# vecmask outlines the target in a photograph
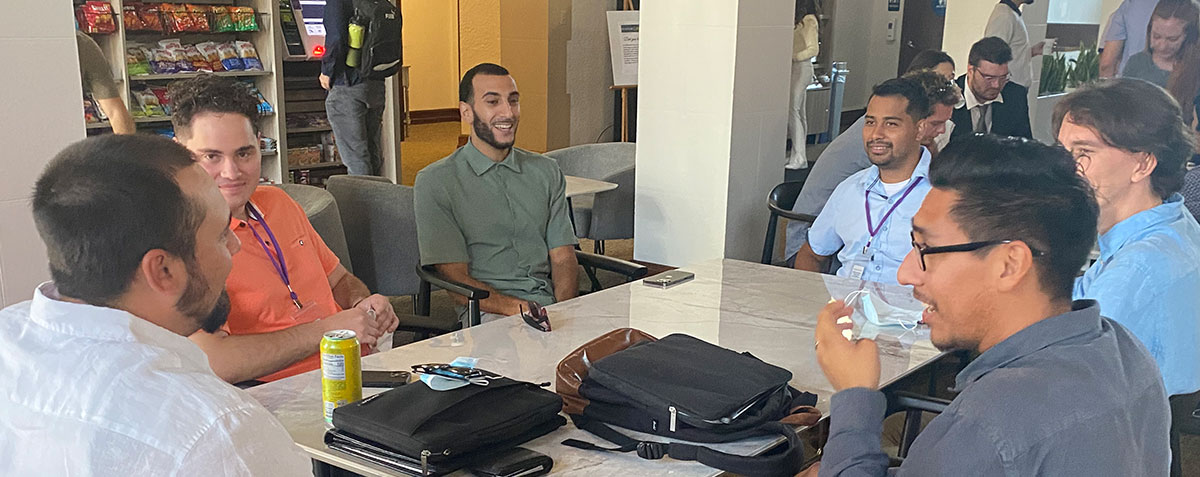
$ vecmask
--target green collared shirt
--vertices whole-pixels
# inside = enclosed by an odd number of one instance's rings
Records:
[[[515,148],[499,164],[484,155],[469,142],[448,156],[419,171],[415,181],[415,212],[422,265],[467,262],[472,277],[493,287],[504,294],[546,305],[554,302],[549,249],[577,244],[569,217],[565,192],[565,179],[556,162],[546,156]]]

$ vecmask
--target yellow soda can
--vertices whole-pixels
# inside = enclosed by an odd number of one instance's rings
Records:
[[[332,424],[332,413],[335,408],[362,399],[361,361],[360,346],[354,330],[334,330],[325,333],[320,344],[324,417],[327,422]]]

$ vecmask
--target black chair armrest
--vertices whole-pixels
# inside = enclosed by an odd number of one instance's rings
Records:
[[[590,267],[617,273],[625,277],[627,282],[642,278],[648,274],[648,270],[645,266],[619,259],[602,255],[588,253],[576,250],[576,257],[578,262],[581,266]]]
[[[768,207],[771,211],[780,216],[790,220],[801,221],[811,223],[815,222],[817,216],[799,213],[784,209],[779,207],[775,204],[769,202]]]
[[[491,295],[489,291],[480,289],[464,284],[452,281],[437,272],[433,265],[416,267],[416,271],[420,279],[437,287],[459,295],[465,296],[469,301],[476,301],[488,298]]]
[[[902,391],[896,391],[891,393],[889,401],[892,409],[896,411],[910,409],[936,413],[942,413],[951,401],[943,399]]]

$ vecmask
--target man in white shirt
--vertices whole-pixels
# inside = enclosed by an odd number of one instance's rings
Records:
[[[0,475],[227,475],[282,476],[311,475],[311,466],[273,415],[244,392],[224,382],[213,373],[204,354],[186,336],[200,329],[215,330],[224,323],[229,301],[222,288],[240,243],[228,228],[229,210],[214,183],[183,146],[158,136],[132,135],[88,139],[66,148],[49,164],[36,184],[32,207],[35,223],[47,249],[52,281],[39,286],[31,300],[0,310],[0,393],[6,400],[0,408]]]
[[[1031,46],[1028,31],[1022,17],[1020,6],[1032,4],[1035,0],[1002,0],[994,8],[989,18],[983,34],[984,37],[998,37],[1008,44],[1012,52],[1013,58],[1009,65],[1011,76],[1011,81],[1027,88],[1031,87],[1033,79],[1031,62],[1032,58],[1042,54],[1044,42],[1039,42]]]

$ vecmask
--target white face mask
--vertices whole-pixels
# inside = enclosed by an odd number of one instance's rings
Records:
[[[871,323],[877,326],[900,326],[907,330],[912,330],[916,328],[922,317],[922,311],[905,309],[889,305],[884,299],[873,300],[871,292],[862,288],[849,293],[844,300],[847,306],[851,306],[865,317]]]

